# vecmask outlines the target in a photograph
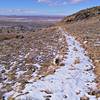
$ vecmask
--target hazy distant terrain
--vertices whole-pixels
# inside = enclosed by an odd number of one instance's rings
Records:
[[[41,16],[0,16],[0,21],[4,21],[7,22],[5,21],[16,22],[41,22],[39,21],[44,22],[54,22],[59,21],[65,16],[43,16],[39,15]]]
[[[63,18],[63,16],[61,17],[57,16],[59,17],[55,16],[50,16],[52,17],[48,16],[0,16],[0,31],[4,31],[2,32],[6,31],[10,31],[15,32],[16,31],[17,32],[21,31],[20,32],[24,31],[22,32],[31,31],[35,31],[37,28],[37,30],[43,28],[45,28],[51,26],[55,23],[59,21]]]

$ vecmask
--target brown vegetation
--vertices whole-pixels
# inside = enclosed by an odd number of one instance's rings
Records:
[[[1,27],[2,31],[0,34],[0,65],[1,69],[2,67],[5,69],[0,70],[0,83],[3,85],[0,88],[2,92],[2,93],[0,96],[0,98],[2,98],[2,94],[6,92],[8,92],[12,90],[19,92],[24,89],[25,86],[32,77],[32,74],[38,70],[39,71],[38,74],[39,75],[44,76],[48,75],[49,74],[54,73],[54,70],[58,67],[52,64],[57,54],[58,56],[62,55],[63,56],[66,51],[67,50],[65,37],[58,31],[56,27],[49,27],[49,28],[44,28],[37,30],[37,27],[36,30],[34,32],[31,30],[25,31],[25,29],[17,30],[14,29],[10,30],[10,28],[8,33],[8,28],[2,28]],[[41,66],[42,66],[40,70],[33,64],[38,64]],[[15,84],[16,85],[15,90],[12,88]],[[38,79],[38,77],[37,75],[37,79]],[[42,24],[41,25],[42,27]],[[48,27],[48,24],[47,26]]]

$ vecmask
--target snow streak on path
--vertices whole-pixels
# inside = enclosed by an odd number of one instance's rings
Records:
[[[37,81],[32,84],[27,84],[24,90],[23,89],[23,93],[28,92],[29,92],[28,94],[20,96],[15,99],[18,99],[25,100],[25,98],[27,99],[28,97],[32,99],[33,100],[80,100],[80,97],[84,96],[84,95],[89,97],[90,99],[91,100],[97,100],[95,96],[91,96],[87,94],[90,88],[95,88],[95,84],[94,81],[95,77],[92,70],[93,66],[91,61],[87,55],[86,57],[85,51],[75,39],[71,36],[66,33],[65,33],[63,29],[59,28],[59,32],[60,30],[61,34],[66,35],[66,40],[68,44],[68,55],[65,55],[68,57],[65,60],[65,66],[64,66],[59,69],[57,69],[55,73],[51,75],[49,75],[42,79]],[[15,95],[16,97],[16,92]]]

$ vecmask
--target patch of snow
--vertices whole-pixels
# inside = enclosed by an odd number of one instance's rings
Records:
[[[94,46],[98,46],[99,47],[100,45],[100,41],[96,41],[94,44]]]
[[[28,58],[28,57],[30,54],[30,52],[28,52],[25,56],[24,58]]]
[[[37,63],[32,65],[36,66],[38,69],[41,68],[41,67],[42,66]]]
[[[89,41],[84,41],[83,44],[87,44],[88,42]]]
[[[14,94],[14,91],[10,91],[12,92],[5,93],[4,98],[4,100],[8,100],[9,97]]]
[[[0,64],[0,72],[3,70],[5,70],[5,67],[4,66]]]
[[[17,71],[16,74],[17,79],[18,78],[26,72],[27,71]]]

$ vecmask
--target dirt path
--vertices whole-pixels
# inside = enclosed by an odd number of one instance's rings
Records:
[[[94,79],[95,81],[95,76],[93,73],[93,67],[94,67],[91,60],[87,55],[86,57],[86,52],[74,38],[67,33],[61,28],[59,26],[59,30],[61,33],[62,34],[66,36],[66,40],[68,44],[68,55],[66,55],[66,58],[64,62],[65,64],[65,66],[60,67],[62,68],[57,69],[55,73],[51,75],[49,75],[31,84],[27,84],[23,92],[24,95],[20,95],[19,93],[11,92],[16,99],[17,100],[52,100],[80,100],[81,97],[85,96],[90,99],[86,99],[88,100],[100,100],[100,98],[98,99],[94,96],[88,94],[89,91],[96,89],[96,85]],[[8,96],[10,93],[9,94],[5,94],[5,96]],[[25,94],[26,93],[28,94]],[[19,95],[21,96],[18,96]]]

